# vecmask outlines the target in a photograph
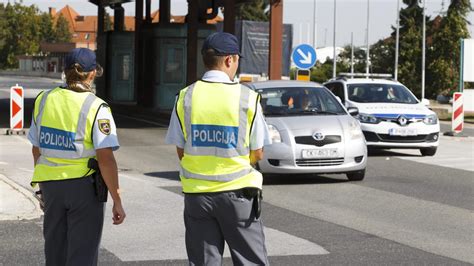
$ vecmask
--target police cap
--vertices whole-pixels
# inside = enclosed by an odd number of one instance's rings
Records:
[[[217,32],[208,36],[204,42],[201,50],[202,54],[209,49],[213,49],[215,51],[215,55],[221,56],[230,55],[237,55],[241,56],[239,47],[239,43],[235,35],[225,32]]]
[[[94,70],[98,68],[98,65],[96,61],[96,57],[95,53],[91,50],[86,48],[74,48],[65,58],[65,68],[68,69],[72,68],[76,63],[80,65],[82,68],[84,72],[89,72]]]

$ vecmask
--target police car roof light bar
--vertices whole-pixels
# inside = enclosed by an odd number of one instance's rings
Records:
[[[348,77],[353,78],[357,77],[374,78],[384,78],[388,79],[392,78],[392,76],[391,74],[375,73],[368,73],[370,74],[364,73],[339,73],[339,76],[342,77]]]

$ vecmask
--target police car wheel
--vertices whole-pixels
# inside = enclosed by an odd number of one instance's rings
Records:
[[[437,147],[431,147],[427,148],[421,148],[420,151],[423,157],[424,156],[434,156],[437,150]]]
[[[346,175],[349,181],[360,181],[364,179],[365,175],[365,169],[362,170],[353,172],[346,173]]]

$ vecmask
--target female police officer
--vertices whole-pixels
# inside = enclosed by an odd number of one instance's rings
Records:
[[[110,109],[106,103],[92,93],[91,85],[97,75],[101,75],[102,69],[97,65],[95,53],[89,49],[77,48],[68,54],[65,60],[66,88],[59,87],[40,94],[35,101],[32,123],[28,137],[33,146],[32,150],[35,166],[32,182],[33,187],[39,182],[44,201],[44,229],[46,265],[96,265],[104,217],[104,203],[98,200],[94,187],[93,170],[88,167],[89,159],[97,158],[100,170],[113,200],[113,224],[121,224],[125,217],[119,192],[117,167],[113,151],[119,148],[115,124]]]

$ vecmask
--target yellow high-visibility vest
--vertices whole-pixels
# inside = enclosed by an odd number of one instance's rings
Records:
[[[183,193],[198,193],[228,191],[248,187],[262,188],[262,174],[251,167],[249,143],[251,129],[255,116],[259,97],[257,93],[239,84],[228,84],[197,81],[197,82],[180,91],[176,106],[177,113],[185,139],[184,155],[180,163],[180,177],[183,187]]]
[[[95,172],[87,167],[88,159],[96,156],[92,140],[92,131],[96,115],[101,105],[105,104],[105,102],[90,92],[75,92],[67,89],[59,88],[54,89],[40,94],[36,99],[34,107],[33,118],[37,128],[40,156],[35,167],[31,184],[33,186],[37,183],[46,181],[63,180],[76,178],[80,178]]]

